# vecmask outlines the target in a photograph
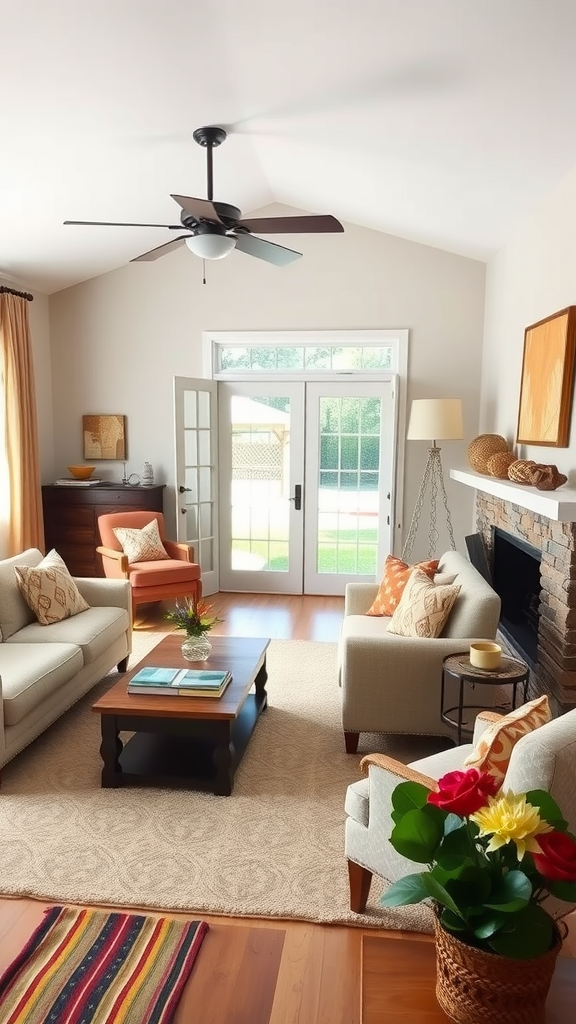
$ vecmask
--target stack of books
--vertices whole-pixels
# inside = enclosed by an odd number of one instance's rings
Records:
[[[55,485],[60,486],[73,486],[82,487],[99,486],[105,482],[104,480],[92,478],[84,480],[70,477],[71,478],[63,478],[55,480]]]
[[[222,695],[232,678],[230,671],[182,669],[156,667],[143,667],[132,679],[128,685],[128,693],[137,694],[171,694],[183,696],[197,696],[217,698]]]

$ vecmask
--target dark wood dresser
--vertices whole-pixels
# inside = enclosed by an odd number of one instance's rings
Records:
[[[146,510],[163,511],[163,492],[165,485],[140,486],[108,485],[86,487],[57,485],[43,485],[42,491],[46,552],[54,547],[64,560],[73,576],[104,576],[101,560],[95,549],[100,543],[97,521],[101,514],[119,511]]]

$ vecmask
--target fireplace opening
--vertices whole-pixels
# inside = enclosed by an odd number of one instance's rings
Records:
[[[492,585],[501,598],[501,610],[499,628],[512,647],[533,667],[537,661],[539,608],[541,587],[540,572],[541,552],[524,541],[496,527],[492,527]]]

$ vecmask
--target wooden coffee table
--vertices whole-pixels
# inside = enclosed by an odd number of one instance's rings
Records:
[[[181,654],[182,636],[170,633],[130,672],[124,675],[97,701],[92,710],[101,716],[102,741],[100,751],[103,760],[102,787],[149,784],[171,788],[182,787],[207,790],[218,795],[231,795],[235,771],[242,757],[259,716],[266,707],[266,651],[270,641],[264,638],[211,637],[213,648],[208,663],[187,663]],[[127,685],[134,674],[144,666],[171,667],[205,667],[230,670],[233,677],[221,698],[128,694]],[[125,743],[119,735],[124,732],[134,733]]]

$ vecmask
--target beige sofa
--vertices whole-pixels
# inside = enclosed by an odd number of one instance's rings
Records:
[[[467,650],[472,640],[495,638],[500,614],[500,598],[464,555],[450,550],[440,558],[439,572],[453,574],[461,589],[441,637],[436,639],[410,638],[386,632],[390,618],[365,615],[378,591],[378,583],[353,583],[346,586],[345,608],[338,649],[339,680],[342,690],[342,721],[347,752],[356,753],[360,733],[395,733],[455,736],[455,730],[440,718],[442,662],[446,655]],[[473,699],[467,694],[464,702],[492,706],[495,696],[491,689],[476,687]],[[456,682],[448,680],[446,708],[458,702],[451,699]]]
[[[116,665],[120,671],[125,670],[131,649],[132,626],[131,613],[131,590],[129,581],[85,578],[75,578],[76,585],[91,608],[60,622],[44,626],[38,622],[19,591],[14,570],[15,565],[36,566],[44,557],[38,549],[29,549],[21,554],[0,562],[0,767],[6,763],[34,739]]]

